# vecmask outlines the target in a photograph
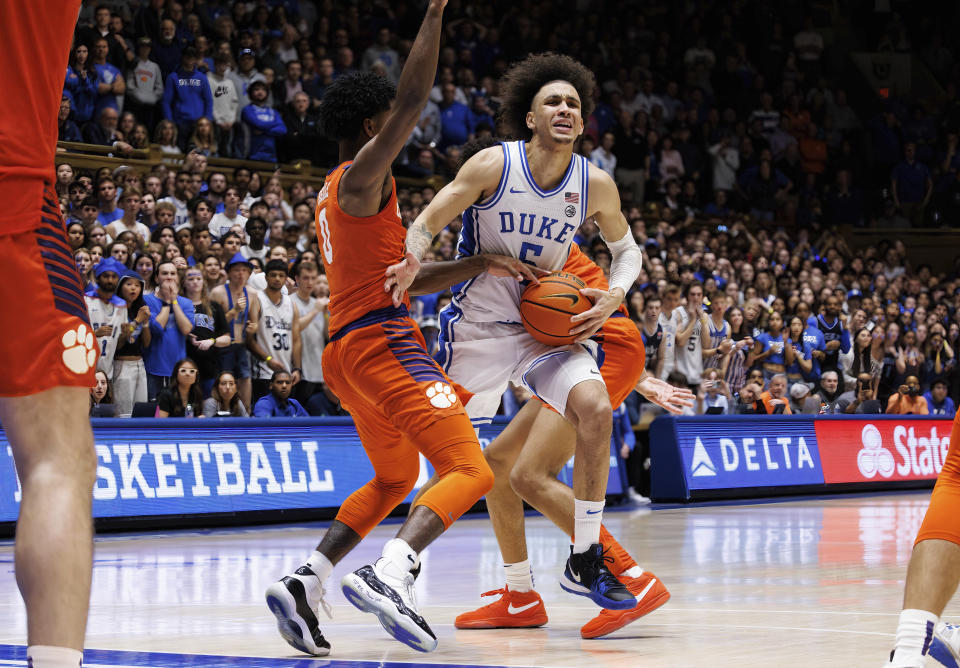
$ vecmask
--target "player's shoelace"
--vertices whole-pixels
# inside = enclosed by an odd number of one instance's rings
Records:
[[[329,619],[333,619],[332,610],[333,612],[332,606],[326,599],[326,590],[322,583],[321,585],[320,598],[320,605],[326,615]]]
[[[597,565],[598,577],[598,590],[602,584],[602,591],[605,592],[613,587],[623,587],[622,583],[614,576],[607,565],[608,563],[612,565],[615,561],[614,557],[608,555],[612,547],[602,551]]]
[[[481,594],[481,597],[493,596],[498,595],[504,595],[508,592],[506,588],[499,588],[501,589],[492,590]]]

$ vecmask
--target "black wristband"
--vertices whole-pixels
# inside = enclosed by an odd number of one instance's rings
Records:
[[[173,304],[172,302],[164,302],[163,306],[172,308]]]

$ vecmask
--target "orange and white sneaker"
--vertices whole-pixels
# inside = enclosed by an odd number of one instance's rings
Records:
[[[599,615],[585,624],[581,629],[581,636],[586,639],[597,638],[611,633],[659,608],[669,600],[670,593],[658,578],[650,572],[644,572],[641,576],[634,578],[627,576],[618,577],[637,599],[637,606],[628,610],[602,610]]]
[[[501,595],[499,599],[492,603],[475,610],[458,615],[455,620],[455,628],[460,629],[526,628],[534,628],[546,624],[548,620],[543,602],[539,594],[534,590],[527,592],[513,592],[506,587],[483,593],[483,597]]]

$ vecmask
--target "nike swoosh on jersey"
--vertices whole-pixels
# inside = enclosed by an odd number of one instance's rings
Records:
[[[511,187],[509,192],[512,194],[521,194],[526,193],[526,191],[521,189],[517,189],[513,187]]]
[[[508,606],[507,610],[509,614],[518,614],[531,608],[535,607],[540,604],[540,601],[534,601],[530,603],[522,606],[516,607],[511,603]]]

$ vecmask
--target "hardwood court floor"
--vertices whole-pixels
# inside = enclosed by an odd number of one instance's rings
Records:
[[[426,664],[501,666],[681,667],[764,666],[881,666],[891,649],[911,545],[928,502],[928,492],[659,509],[608,513],[607,525],[644,566],[662,578],[674,596],[665,607],[601,640],[581,640],[578,628],[599,610],[587,600],[564,593],[556,582],[568,551],[568,540],[541,517],[527,517],[529,552],[550,619],[548,626],[534,630],[458,631],[452,625],[455,614],[490,601],[479,594],[503,586],[501,563],[492,531],[485,516],[461,520],[427,552],[418,590],[421,610],[441,639],[437,652],[421,655],[389,638],[373,617],[359,612],[347,603],[336,585],[343,574],[373,560],[397,525],[381,526],[333,573],[334,618],[321,625],[334,650],[326,660],[312,660],[291,650],[280,638],[262,599],[267,585],[299,564],[313,547],[321,529],[303,526],[259,527],[239,530],[108,536],[98,539],[88,647],[106,651],[88,653],[86,666],[293,666],[300,668]],[[26,621],[14,581],[11,544],[0,544],[0,666],[21,666]],[[951,602],[946,618],[960,619],[960,607]]]

